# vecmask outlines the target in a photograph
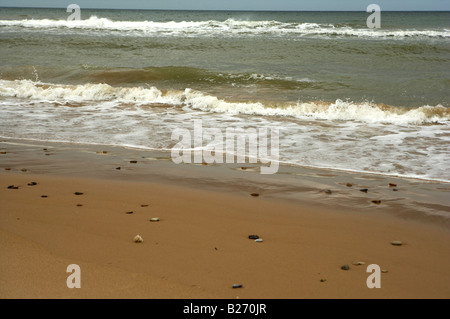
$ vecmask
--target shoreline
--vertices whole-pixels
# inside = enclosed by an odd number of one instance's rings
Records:
[[[107,146],[28,142],[23,145],[0,143],[0,147],[6,154],[0,155],[0,241],[2,256],[0,263],[0,298],[111,298],[192,299],[213,298],[222,299],[247,298],[299,299],[311,298],[450,298],[450,232],[448,194],[450,187],[446,184],[314,169],[281,167],[278,175],[266,176],[260,175],[254,165],[212,165],[177,165],[159,152],[133,150]],[[378,264],[383,269],[381,289],[369,289],[366,285],[368,264]],[[82,271],[82,289],[68,289],[66,267],[70,264],[79,264]],[[265,242],[257,243],[247,237],[257,233]],[[145,239],[141,244],[133,243],[133,237],[139,234]],[[400,248],[389,244],[398,239],[404,243]],[[396,183],[399,191],[393,191],[388,183]],[[243,289],[232,289],[232,284],[243,284]],[[349,271],[339,269],[344,264],[350,265]],[[368,193],[360,192],[361,187],[368,188]],[[16,185],[19,189],[7,189],[11,185]],[[361,260],[365,265],[352,265]],[[374,204],[372,200],[381,200],[381,204]],[[148,221],[157,217],[159,222]]]

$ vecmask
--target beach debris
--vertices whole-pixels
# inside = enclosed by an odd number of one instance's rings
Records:
[[[396,246],[401,246],[404,244],[400,241],[393,241],[392,240],[391,245]]]
[[[150,222],[159,222],[160,220],[161,219],[157,217],[156,218],[152,218],[151,217]]]
[[[23,172],[27,172],[28,170],[24,168],[20,170]]]
[[[73,194],[79,196],[82,195],[84,194],[81,192],[76,192]]]
[[[347,263],[345,266],[344,264],[341,268],[341,269],[346,271],[350,269],[349,265]]]
[[[10,171],[12,169],[10,168],[5,168],[6,171]]]
[[[3,151],[1,152],[0,153],[1,154],[6,154],[8,153]]]
[[[320,279],[320,283],[321,281],[322,283],[328,281],[325,279]]]
[[[354,185],[351,183],[347,183],[346,185],[347,187],[351,187]]]
[[[36,186],[37,184],[37,182],[31,182],[26,185],[30,186]]]
[[[130,160],[130,163],[135,164],[138,162],[136,160],[132,160],[131,162]]]
[[[41,195],[41,198],[48,198],[48,196],[46,195]]]
[[[381,200],[374,200],[371,202],[377,205],[380,205],[381,204]]]
[[[398,189],[397,188],[393,188],[393,191],[398,191]]]
[[[397,184],[393,183],[389,183],[389,186],[392,187],[397,187]]]
[[[19,189],[19,187],[14,185],[11,185],[6,188],[8,189]]]
[[[233,289],[242,288],[243,288],[243,285],[241,284],[233,284],[232,287]]]
[[[109,152],[105,151],[97,151],[96,154],[106,154]]]
[[[367,193],[368,191],[368,189],[360,189],[361,192]]]
[[[135,243],[142,243],[143,241],[143,239],[140,235],[136,235],[133,240],[134,240]]]
[[[366,263],[361,261],[358,261],[351,263],[356,266],[359,266],[367,264]]]
[[[126,214],[133,214],[135,212],[132,211],[128,211],[130,212],[126,212]]]
[[[251,193],[250,195],[253,197],[257,197],[260,195],[257,193]]]
[[[332,193],[332,191],[328,189],[329,190],[325,190],[325,193],[331,195]]]
[[[256,242],[261,242],[265,241],[261,238],[259,238],[254,241]]]
[[[75,205],[78,207],[82,207],[84,205],[80,204]]]
[[[249,235],[248,237],[249,239],[253,239],[254,240],[259,239],[259,236],[257,235]]]
[[[119,170],[121,169],[121,167],[117,167],[114,169]]]
[[[146,204],[141,204],[141,207],[148,207],[150,205]]]

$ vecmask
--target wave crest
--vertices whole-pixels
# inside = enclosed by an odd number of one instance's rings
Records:
[[[148,21],[115,21],[105,18],[93,16],[87,19],[76,21],[41,19],[9,20],[0,20],[0,26],[19,27],[39,29],[49,29],[56,28],[119,31],[134,32],[145,35],[180,36],[250,36],[265,35],[284,36],[288,35],[297,36],[322,36],[331,37],[335,36],[346,37],[389,38],[421,37],[426,38],[450,38],[450,30],[446,29],[432,30],[386,30],[382,29],[372,30],[364,27],[360,28],[348,25],[319,24],[315,23],[291,23],[275,21],[246,21],[230,19],[223,21],[210,20],[206,21],[183,21],[179,22],[173,21],[166,22]]]
[[[179,107],[185,107],[206,112],[253,115],[258,116],[283,116],[304,119],[352,121],[359,121],[369,123],[414,124],[446,123],[450,121],[450,109],[441,105],[433,106],[428,105],[412,108],[390,106],[382,104],[364,103],[357,103],[339,100],[333,103],[321,102],[303,102],[276,104],[261,101],[253,102],[241,102],[229,101],[191,89],[176,91],[164,91],[154,87],[115,87],[105,84],[62,85],[41,83],[29,80],[0,80],[0,97],[31,100],[66,105],[76,103],[83,105],[90,105],[100,102],[111,102],[118,105],[122,104],[139,106],[155,104]]]

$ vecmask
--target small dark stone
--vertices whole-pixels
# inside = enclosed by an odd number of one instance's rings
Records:
[[[398,191],[398,189],[397,188],[393,188],[393,191]]]
[[[138,162],[135,160],[132,161],[130,161],[130,163],[135,164]]]
[[[32,182],[27,184],[29,186],[34,186],[38,184],[36,182]]]
[[[235,284],[231,287],[234,289],[238,288],[242,288],[244,286],[240,284]]]
[[[368,189],[360,189],[361,192],[367,193],[368,191]]]
[[[325,192],[326,194],[330,194],[331,196],[332,192],[331,190],[326,190]]]
[[[122,168],[120,167],[116,167],[116,170],[120,170]]]
[[[133,214],[135,212],[132,211],[128,211],[130,212],[126,212],[126,214]]]
[[[249,235],[248,238],[254,240],[259,239],[259,236],[257,235]]]
[[[141,207],[148,207],[150,205],[144,204],[142,204]]]
[[[78,196],[83,195],[83,193],[81,192],[75,192],[74,194]]]
[[[48,196],[46,195],[42,195],[41,198],[48,198]]]
[[[254,197],[258,197],[260,195],[257,193],[251,193],[253,194],[249,194]]]
[[[380,205],[381,204],[381,200],[374,200],[371,202],[377,205]]]
[[[343,270],[347,270],[346,271],[350,269],[350,268],[348,264],[344,265],[340,268]]]
[[[80,204],[75,205],[78,207],[82,207],[84,205]]]
[[[389,186],[392,187],[397,187],[397,184],[393,183],[389,183]]]
[[[348,187],[352,187],[354,185],[350,183],[347,183],[346,186]]]

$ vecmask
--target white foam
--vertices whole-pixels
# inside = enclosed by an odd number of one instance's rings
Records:
[[[377,38],[397,38],[402,39],[408,37],[443,38],[450,38],[450,33],[449,29],[429,30],[394,30],[359,28],[344,26],[337,27],[331,24],[303,23],[287,23],[276,21],[244,21],[229,19],[222,21],[209,20],[205,21],[183,21],[179,22],[171,21],[167,22],[147,21],[115,21],[105,18],[99,18],[92,15],[90,18],[76,21],[41,19],[9,20],[0,20],[0,26],[21,27],[39,29],[74,29],[120,31],[133,32],[144,35],[183,36],[244,36],[265,35],[284,36],[288,35],[297,36],[343,36]]]
[[[338,100],[333,103],[301,102],[287,104],[283,106],[267,105],[262,102],[245,103],[241,102],[230,102],[189,88],[183,91],[170,91],[164,93],[156,87],[145,88],[141,87],[114,87],[107,84],[87,84],[75,86],[48,84],[26,80],[11,81],[7,80],[0,80],[0,96],[49,102],[58,104],[73,103],[88,103],[103,101],[107,101],[119,104],[143,105],[155,103],[176,106],[183,106],[195,110],[207,112],[264,116],[280,116],[304,119],[312,119],[346,121],[357,121],[367,123],[388,123],[405,125],[409,124],[442,123],[450,121],[450,113],[447,108],[440,105],[434,106],[425,106],[410,108],[383,107],[369,103],[356,103]]]

